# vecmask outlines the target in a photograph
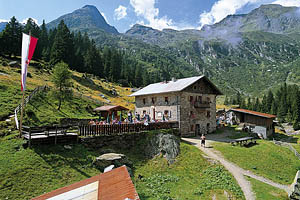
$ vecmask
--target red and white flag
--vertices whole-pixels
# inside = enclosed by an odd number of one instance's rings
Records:
[[[27,68],[32,58],[37,42],[38,39],[23,33],[22,44],[22,58],[21,62],[22,66],[21,79],[21,90],[24,91],[26,90],[26,82],[27,72]]]

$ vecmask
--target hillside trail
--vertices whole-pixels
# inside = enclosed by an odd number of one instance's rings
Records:
[[[216,141],[222,141],[228,142],[229,140],[224,137],[225,135],[221,134],[224,136],[219,136],[217,135],[213,136],[211,135],[207,137],[206,142],[206,148],[202,147],[201,148],[200,141],[201,143],[200,137],[192,138],[182,138],[182,140],[187,142],[195,146],[205,153],[206,155],[212,159],[219,161],[234,177],[241,188],[243,192],[246,199],[247,200],[254,200],[256,199],[255,195],[252,190],[252,189],[250,182],[244,177],[247,176],[253,178],[262,182],[270,185],[279,189],[285,190],[288,194],[289,192],[289,187],[286,185],[282,185],[274,182],[261,176],[256,175],[249,171],[243,169],[231,162],[230,162],[224,158],[220,152],[214,149],[213,148],[211,144]]]

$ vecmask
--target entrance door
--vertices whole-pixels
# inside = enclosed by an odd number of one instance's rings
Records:
[[[210,125],[211,124],[207,123],[207,135],[209,133]]]
[[[153,108],[153,120],[155,120],[155,108]]]
[[[195,132],[196,136],[199,135],[201,135],[200,130],[200,124],[196,124]]]

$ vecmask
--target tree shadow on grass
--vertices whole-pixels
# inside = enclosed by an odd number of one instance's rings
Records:
[[[297,142],[299,138],[296,137],[292,135],[289,136],[289,135],[279,133],[275,133],[272,135],[272,139],[283,142],[292,143],[297,144]]]
[[[68,166],[76,171],[80,174],[88,178],[92,176],[88,174],[83,170],[80,168],[93,168],[97,169],[93,166],[93,157],[97,156],[96,152],[90,150],[85,148],[79,144],[76,144],[72,145],[72,149],[65,149],[63,145],[61,144],[57,144],[59,145],[41,145],[33,146],[32,148],[45,162],[49,164],[54,171],[60,171],[64,166]]]
[[[73,79],[78,83],[81,85],[82,85],[93,90],[99,91],[100,92],[108,96],[113,97],[115,96],[111,94],[111,93],[100,86],[95,84],[93,84],[87,80],[83,78],[79,77],[75,75],[72,75],[72,79]]]

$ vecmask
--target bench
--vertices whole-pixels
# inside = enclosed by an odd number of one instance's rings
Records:
[[[256,144],[256,138],[252,137],[245,137],[243,138],[239,138],[232,141],[231,140],[231,145],[232,145],[234,146],[239,144],[241,147],[242,145],[246,146],[252,143],[255,144]]]

